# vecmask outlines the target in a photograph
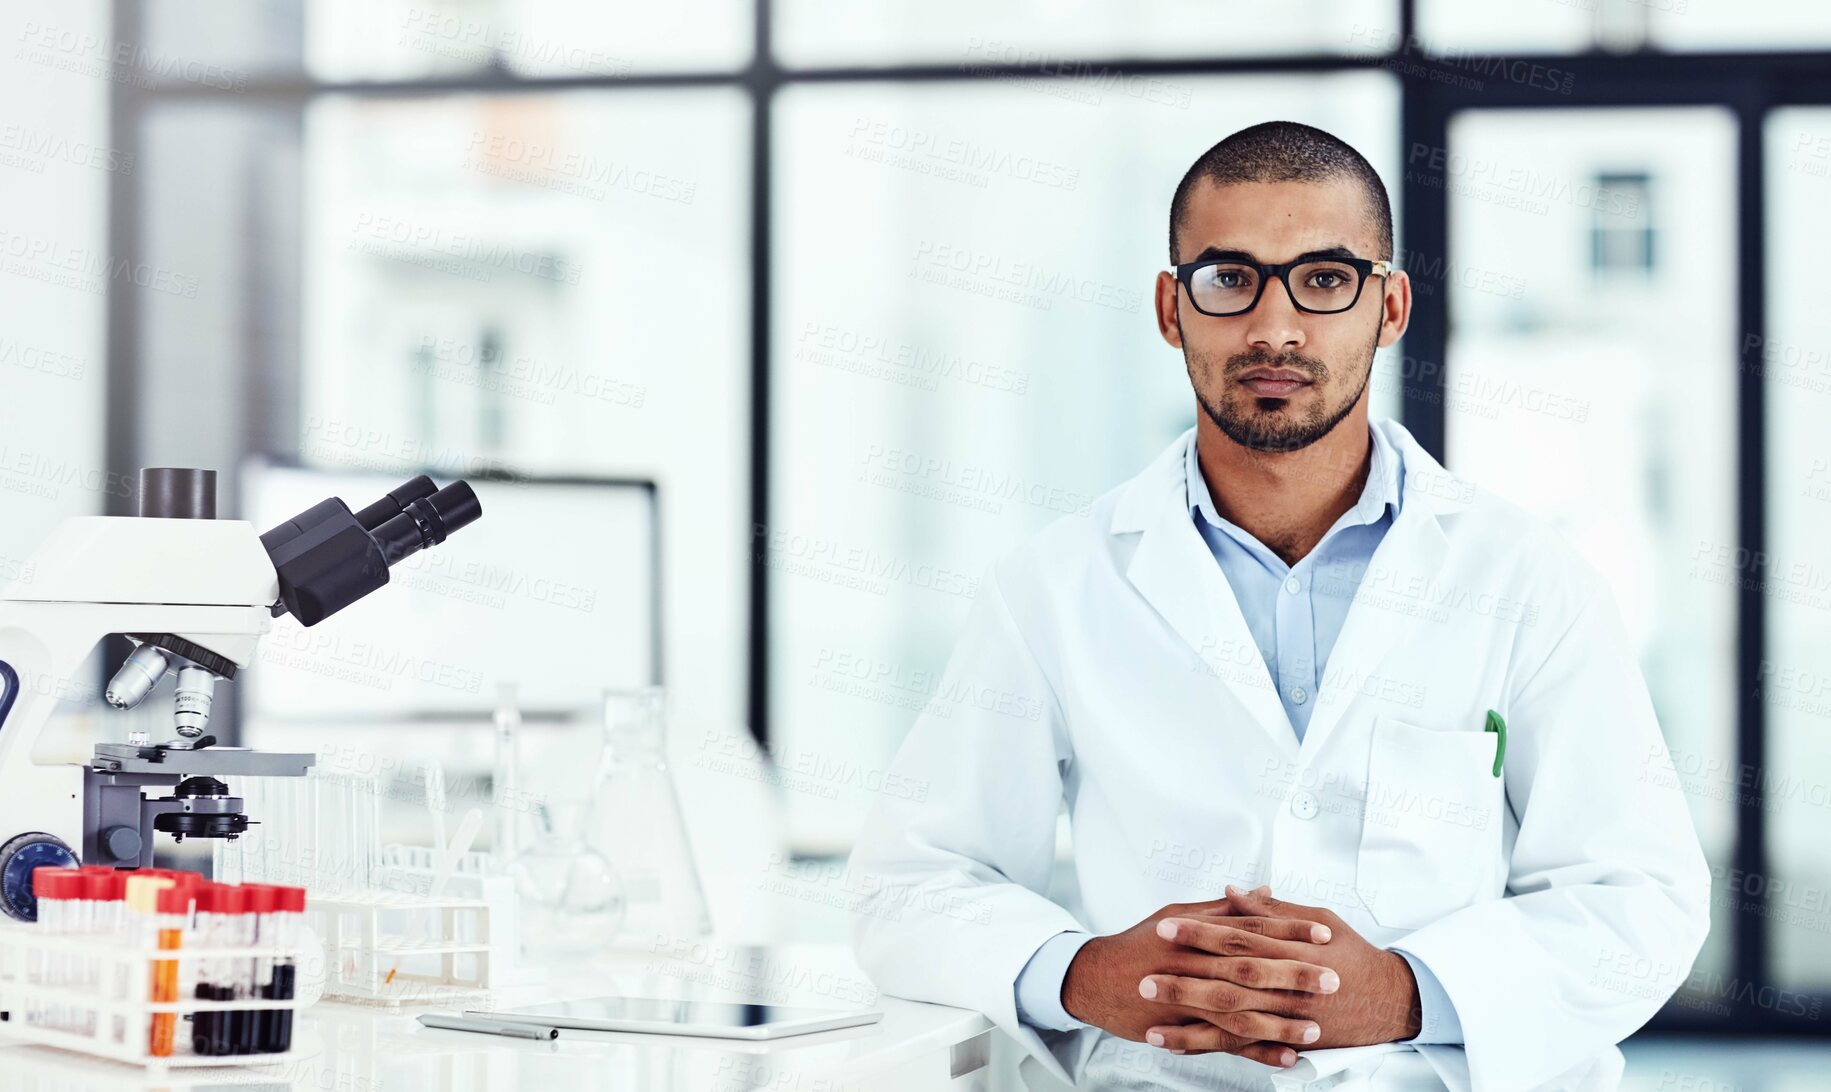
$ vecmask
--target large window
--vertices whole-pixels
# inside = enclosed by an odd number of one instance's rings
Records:
[[[744,336],[749,299],[741,274],[749,104],[729,87],[683,91],[383,99],[335,95],[313,101],[305,117],[304,293],[300,455],[308,462],[375,469],[424,461],[453,471],[497,467],[522,473],[627,476],[656,480],[663,498],[665,634],[677,715],[693,722],[742,718],[743,661],[748,374]]]
[[[1577,53],[1594,47],[1623,52],[1647,47],[1679,51],[1718,51],[1726,49],[1819,49],[1831,43],[1831,21],[1819,0],[1549,0],[1522,4],[1480,5],[1454,0],[1418,0],[1421,46],[1443,55],[1473,50],[1560,53]]]
[[[0,87],[59,86],[73,115],[113,102],[113,149],[136,169],[28,171],[5,231],[125,257],[169,288],[44,297],[41,271],[9,264],[31,360],[94,362],[90,380],[27,364],[0,339],[0,376],[31,405],[109,390],[106,470],[153,462],[226,466],[254,451],[339,467],[435,465],[654,479],[660,486],[665,677],[685,732],[743,719],[789,772],[776,783],[797,853],[843,853],[880,772],[924,704],[986,566],[1042,523],[1083,510],[1194,419],[1179,356],[1156,337],[1149,301],[1172,185],[1192,157],[1235,127],[1276,116],[1322,124],[1366,151],[1389,185],[1398,218],[1398,260],[1418,289],[1411,332],[1376,362],[1374,401],[1452,465],[1556,522],[1615,585],[1718,882],[1715,928],[1695,979],[1665,1020],[1758,1028],[1801,1026],[1758,987],[1820,992],[1830,983],[1825,866],[1831,506],[1831,335],[1812,276],[1831,228],[1831,27],[1816,0],[1606,0],[1485,6],[1440,0],[1304,0],[1225,19],[1195,0],[1100,4],[789,0],[569,3],[553,0],[116,1],[114,37],[133,46],[115,79],[63,77],[106,60],[29,42]],[[23,225],[17,208],[50,206],[45,187],[109,192],[108,239],[84,238],[60,212]],[[80,453],[101,437],[11,415],[5,444]],[[71,334],[105,298],[109,352]],[[126,501],[68,494],[33,517]],[[201,390],[211,391],[212,428],[188,428]],[[0,534],[0,575],[25,544]]]
[[[1019,83],[794,87],[777,103],[777,232],[771,535],[772,740],[780,757],[843,753],[880,770],[931,693],[986,566],[1059,516],[1084,517],[1089,503],[1130,476],[1195,418],[1182,357],[1158,337],[1152,307],[1153,275],[1167,265],[1167,200],[1190,160],[1223,134],[1252,122],[1261,101],[1350,138],[1389,172],[1396,157],[1396,81],[1379,72],[1301,80],[1284,77],[1179,79],[1189,106],[1121,97],[1093,103],[1060,98]],[[790,820],[806,846],[843,846],[871,801],[868,792],[790,794]]]
[[[1382,38],[1398,33],[1398,0],[1300,0],[1254,8],[1250,18],[1217,17],[1214,7],[1199,0],[1142,0],[1117,6],[1090,0],[1006,0],[992,5],[974,0],[893,0],[864,5],[847,0],[776,0],[777,56],[792,66],[921,63],[957,67],[966,74],[1009,66],[1032,68],[1043,77],[1022,79],[1037,92],[1088,104],[1127,98],[1168,103],[1187,99],[1189,88],[1127,73],[1108,58],[1208,55],[1340,54],[1383,50]]]
[[[1831,827],[1831,428],[1831,320],[1815,282],[1831,232],[1831,108],[1777,110],[1766,124],[1769,209],[1769,327],[1766,337],[1744,345],[1743,367],[1759,375],[1767,393],[1770,535],[1764,560],[1741,567],[1737,575],[1755,580],[1768,606],[1768,638],[1756,691],[1767,718],[1769,743],[1765,768],[1759,772],[1769,831],[1766,868],[1756,880],[1771,927],[1776,978],[1789,989],[1823,991],[1831,982],[1831,861],[1824,836]],[[1748,890],[1736,890],[1735,898],[1752,901]]]
[[[1734,119],[1726,110],[1688,109],[1470,111],[1453,122],[1444,178],[1458,192],[1450,217],[1449,309],[1452,319],[1445,405],[1449,466],[1550,520],[1607,577],[1637,650],[1707,854],[1719,878],[1728,877],[1735,847],[1734,593],[1695,566],[1697,544],[1735,541],[1735,360]],[[1705,965],[1719,974],[1729,966],[1731,903],[1719,898]]]

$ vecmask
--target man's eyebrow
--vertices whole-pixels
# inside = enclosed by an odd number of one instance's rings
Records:
[[[1338,244],[1333,246],[1304,252],[1292,260],[1295,262],[1317,260],[1359,258],[1350,248]]]
[[[1218,261],[1237,261],[1258,264],[1259,259],[1249,251],[1211,246],[1202,251],[1192,260],[1197,262]],[[1359,257],[1349,248],[1341,244],[1328,247],[1306,251],[1293,258],[1291,262],[1353,258]]]
[[[1249,252],[1245,251],[1209,246],[1199,253],[1193,260],[1198,262],[1215,261],[1239,261],[1248,263],[1257,264],[1258,259]]]

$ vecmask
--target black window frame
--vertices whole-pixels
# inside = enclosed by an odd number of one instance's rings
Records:
[[[1712,106],[1729,108],[1738,125],[1736,216],[1738,379],[1736,405],[1736,545],[1750,556],[1763,555],[1767,530],[1765,412],[1759,353],[1766,334],[1765,164],[1762,131],[1770,110],[1790,106],[1831,106],[1831,50],[1715,52],[1482,53],[1484,68],[1508,71],[1555,68],[1567,77],[1557,98],[1525,82],[1458,80],[1455,59],[1439,60],[1418,47],[1416,0],[1398,0],[1398,30],[1383,53],[1176,58],[1088,58],[1087,65],[1124,77],[1326,74],[1385,69],[1401,82],[1400,148],[1448,148],[1450,124],[1459,113],[1478,110]],[[773,103],[787,86],[866,82],[935,83],[1048,77],[1046,62],[789,68],[773,58],[771,0],[755,0],[754,52],[746,66],[728,71],[519,77],[495,68],[455,77],[396,81],[320,81],[304,73],[257,75],[232,90],[176,81],[113,80],[110,95],[110,137],[121,154],[138,156],[145,117],[161,105],[186,100],[239,101],[298,111],[320,96],[394,97],[727,87],[744,91],[752,106],[749,216],[751,425],[749,487],[750,525],[767,526],[770,518],[771,422]],[[1730,991],[1727,1017],[1668,1004],[1649,1027],[1691,1034],[1831,1036],[1831,1028],[1804,1013],[1821,1011],[1827,993],[1811,992],[1798,1015],[1756,1002],[1771,978],[1766,883],[1758,895],[1739,892],[1731,942],[1731,980],[1750,987]],[[139,304],[132,292],[106,296],[106,466],[138,467],[143,446],[134,407],[141,378]],[[1761,769],[1766,760],[1766,719],[1758,685],[1767,637],[1765,603],[1758,582],[1741,581],[1736,594],[1736,744],[1739,769]],[[747,708],[752,731],[767,745],[770,719],[770,570],[761,551],[752,555],[748,597]],[[1450,243],[1447,189],[1402,178],[1397,188],[1405,254],[1447,255]],[[1445,457],[1446,368],[1405,369],[1400,419],[1428,451]],[[1735,795],[1736,834],[1730,867],[1739,875],[1767,876],[1763,780],[1755,777]],[[141,175],[111,172],[107,205],[109,253],[140,261]],[[1436,295],[1414,310],[1406,337],[1408,357],[1446,362],[1450,299]],[[142,7],[136,0],[112,0],[114,39],[141,42]],[[129,498],[109,497],[111,514],[128,514]],[[261,421],[260,407],[249,406],[249,420]]]

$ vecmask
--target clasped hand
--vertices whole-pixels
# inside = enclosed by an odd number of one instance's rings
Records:
[[[1070,965],[1062,990],[1063,1005],[1074,1017],[1118,1036],[1183,1053],[1228,1052],[1279,1068],[1296,1064],[1295,1046],[1318,1048],[1387,1042],[1416,1036],[1420,1018],[1415,981],[1403,956],[1371,945],[1330,910],[1273,899],[1267,887],[1249,892],[1230,887],[1225,899],[1168,906],[1125,932],[1088,941]]]

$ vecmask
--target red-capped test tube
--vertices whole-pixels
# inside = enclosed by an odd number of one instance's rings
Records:
[[[106,866],[84,865],[79,870],[89,905],[91,933],[109,942],[118,943],[128,934],[129,922],[125,901],[125,888],[129,872]],[[129,979],[119,962],[98,954],[87,961],[86,987],[97,994],[119,1002],[128,999]],[[126,1014],[117,1011],[112,1018],[112,1042],[125,1042]],[[86,1034],[94,1031],[93,1014],[86,1014],[83,1030]]]
[[[73,931],[92,936],[113,936],[116,914],[118,888],[112,867],[85,866],[80,869],[82,894]],[[98,954],[81,957],[77,984],[86,991],[99,994],[103,986],[101,979],[105,959]],[[80,1026],[72,1029],[93,1035],[98,1010],[82,1010]]]
[[[240,947],[242,922],[245,906],[244,892],[234,885],[210,883],[198,888],[198,942],[206,948]],[[193,1052],[202,1055],[220,1055],[231,1053],[230,1011],[220,1010],[199,1011],[194,1015],[192,1032]],[[201,960],[194,995],[199,1000],[231,1001],[236,993],[235,960],[226,957]]]
[[[75,905],[82,893],[82,877],[75,869],[41,866],[32,873],[33,894],[36,901],[36,923],[46,936],[60,938],[70,934]],[[47,986],[60,987],[70,983],[70,962],[63,952],[39,951],[33,961],[36,966],[27,972],[30,979]],[[69,1012],[63,1007],[42,1003],[27,1014],[27,1021],[35,1025],[58,1027],[63,1025]]]
[[[273,928],[272,917],[276,904],[274,888],[263,885],[243,885],[245,904],[243,943],[250,946],[265,946]],[[233,1054],[258,1054],[267,1014],[264,1010],[250,1009],[236,1013],[239,1019],[232,1022]],[[257,956],[243,961],[243,972],[238,982],[237,997],[253,1000],[262,998],[272,965],[271,958]]]
[[[182,948],[185,934],[189,929],[192,900],[191,884],[167,886],[157,891],[155,915],[158,949],[175,951]],[[179,961],[163,960],[153,964],[152,1000],[156,1002],[175,1002],[180,999],[179,982]],[[161,1012],[153,1015],[150,1042],[150,1053],[158,1058],[172,1055],[177,1018],[175,1013]]]
[[[271,928],[264,936],[263,943],[279,951],[272,961],[270,977],[261,996],[271,1000],[291,1000],[295,997],[297,969],[291,949],[296,946],[302,928],[306,891],[301,887],[274,886],[275,906],[270,918]],[[278,1053],[289,1051],[293,1028],[293,1012],[289,1009],[266,1010],[260,1042],[261,1052]]]

